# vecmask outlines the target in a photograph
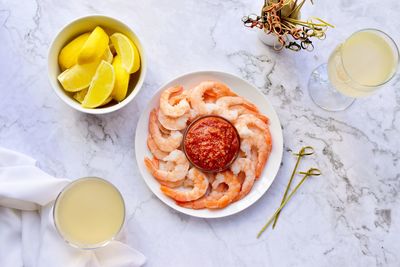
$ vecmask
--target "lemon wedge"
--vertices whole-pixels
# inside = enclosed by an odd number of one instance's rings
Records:
[[[84,89],[73,94],[73,98],[80,103],[82,103],[88,91],[87,87],[86,89]]]
[[[78,56],[77,61],[80,64],[84,64],[95,61],[97,59],[101,57],[104,53],[108,46],[109,40],[109,38],[107,34],[101,27],[97,26],[92,32],[84,44],[80,51]]]
[[[105,52],[103,56],[103,59],[109,63],[112,63],[113,61],[114,56],[113,55],[109,47],[107,47]]]
[[[61,73],[58,77],[59,81],[65,90],[69,92],[77,92],[82,90],[88,87],[93,77],[96,72],[99,62],[91,62],[93,63],[83,64],[84,65],[77,64]]]
[[[82,103],[88,91],[88,89],[84,89],[80,91],[75,93],[72,97],[80,103]],[[113,99],[111,96],[107,98],[100,106],[103,106],[107,104],[113,100]]]
[[[92,79],[96,72],[98,66],[102,59],[110,63],[112,62],[113,57],[111,52],[109,48],[107,48],[102,57],[96,61],[91,63],[85,64],[77,64],[61,73],[58,77],[59,81],[65,90],[69,92],[77,92],[83,90],[89,86]]]
[[[60,66],[62,70],[68,69],[77,63],[77,58],[80,51],[86,41],[89,37],[91,33],[85,33],[81,35],[80,35],[67,44],[61,51],[59,55],[58,60]]]
[[[119,33],[115,33],[109,37],[117,53],[121,58],[122,65],[128,73],[133,73],[137,71],[140,67],[140,57],[139,52],[137,48],[133,42],[126,36],[123,34]]]
[[[117,101],[120,102],[125,98],[127,93],[130,75],[125,69],[122,65],[121,59],[120,55],[117,55],[114,59],[112,64],[114,68],[115,74],[115,81],[114,88],[112,93],[112,97]]]
[[[99,106],[103,104],[111,94],[113,90],[115,81],[115,75],[113,67],[111,64],[103,60],[99,65],[93,78],[91,82],[87,93],[81,105],[86,108],[94,108]]]
[[[107,104],[113,100],[113,99],[111,96],[107,98],[100,106],[103,106]]]

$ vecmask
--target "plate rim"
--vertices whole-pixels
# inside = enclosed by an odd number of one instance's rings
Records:
[[[221,218],[231,216],[240,212],[248,208],[258,201],[268,190],[272,184],[275,180],[281,166],[283,155],[283,136],[282,125],[280,121],[279,117],[275,109],[269,100],[258,88],[248,81],[232,73],[224,71],[218,70],[197,70],[195,71],[190,71],[176,76],[159,86],[157,90],[153,93],[149,100],[147,104],[142,111],[140,116],[137,122],[135,132],[135,156],[139,171],[141,177],[151,192],[153,194],[163,203],[174,210],[187,215],[198,218],[211,219]],[[177,206],[176,204],[170,203],[161,198],[155,193],[142,172],[138,156],[138,131],[138,127],[142,120],[145,120],[145,111],[153,100],[156,95],[160,93],[161,90],[174,81],[188,76],[195,75],[203,75],[211,75],[215,74],[223,76],[229,76],[232,78],[240,80],[242,82],[247,84],[251,87],[257,91],[257,94],[262,95],[264,100],[268,105],[275,116],[277,121],[279,124],[279,137],[281,141],[280,151],[279,156],[279,165],[276,169],[276,172],[271,176],[272,180],[268,187],[259,194],[244,207],[225,214],[221,214],[215,213],[208,216],[201,215],[196,213],[192,214],[192,212],[197,210],[187,209]],[[190,212],[185,210],[190,210]]]

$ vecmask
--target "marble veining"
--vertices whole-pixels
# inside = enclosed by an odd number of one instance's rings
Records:
[[[314,14],[334,24],[336,28],[329,31],[326,41],[315,43],[315,50],[311,53],[276,52],[262,44],[257,38],[256,31],[243,28],[240,18],[244,15],[258,12],[263,1],[250,0],[202,1],[175,0],[123,1],[52,1],[48,0],[24,1],[0,0],[0,107],[0,146],[24,152],[38,159],[40,166],[52,175],[74,179],[82,176],[95,175],[109,179],[120,188],[126,200],[128,215],[124,240],[147,255],[149,266],[194,266],[400,266],[400,204],[400,76],[396,77],[389,85],[372,96],[358,100],[345,112],[332,113],[321,110],[312,103],[307,92],[307,80],[313,68],[326,61],[333,48],[355,30],[367,27],[380,28],[390,34],[399,45],[400,38],[399,2],[394,0],[337,1],[317,0],[314,6],[307,4],[303,16]],[[221,70],[236,74],[252,83],[269,98],[281,119],[284,136],[284,154],[282,166],[273,185],[259,201],[245,211],[231,217],[211,220],[192,218],[174,211],[163,204],[149,191],[139,174],[134,154],[134,138],[138,118],[146,104],[158,87],[175,76],[190,71],[207,69]],[[141,38],[147,51],[149,69],[143,88],[136,101],[120,111],[104,116],[83,115],[69,108],[53,93],[47,78],[47,50],[52,39],[62,26],[76,17],[95,13],[109,15],[120,19],[132,26]],[[319,167],[324,175],[309,179],[284,210],[275,231],[268,230],[259,240],[254,236],[278,205],[295,160],[292,154],[304,145],[313,145],[318,153],[303,161],[300,168]]]

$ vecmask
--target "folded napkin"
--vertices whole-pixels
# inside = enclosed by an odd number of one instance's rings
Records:
[[[144,265],[145,257],[138,251],[118,241],[113,241],[105,247],[93,250],[82,250],[71,247],[59,236],[54,226],[52,215],[52,208],[55,199],[62,188],[70,182],[70,180],[52,177],[35,166],[36,161],[27,156],[8,150],[0,148],[0,267],[17,267],[21,266],[28,267],[70,267],[95,267],[99,266],[110,267],[132,267]]]

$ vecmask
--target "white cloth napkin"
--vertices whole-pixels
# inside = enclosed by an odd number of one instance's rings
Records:
[[[98,267],[134,267],[144,265],[145,257],[138,251],[118,241],[113,241],[103,248],[92,250],[82,250],[71,247],[59,236],[54,226],[52,215],[52,208],[55,198],[63,187],[71,181],[52,177],[35,166],[36,161],[30,157],[5,149],[0,148],[0,267],[17,267],[21,266],[28,267]]]

